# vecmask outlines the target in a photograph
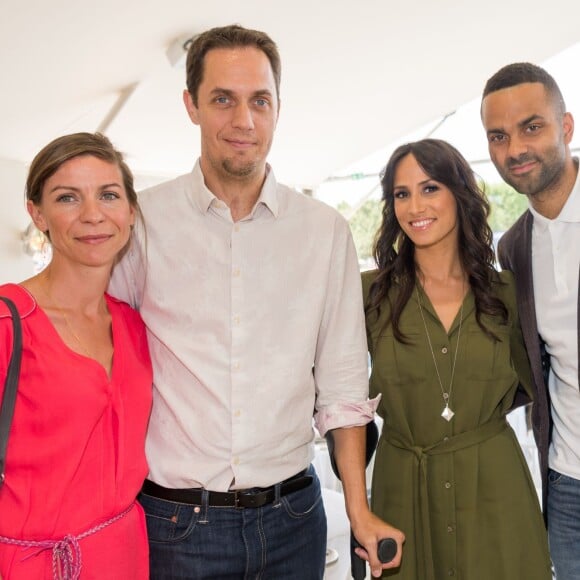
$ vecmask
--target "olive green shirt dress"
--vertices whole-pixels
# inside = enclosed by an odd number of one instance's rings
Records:
[[[484,314],[482,321],[501,341],[495,341],[486,335],[476,323],[474,296],[469,290],[463,302],[463,320],[459,334],[459,312],[447,334],[426,294],[422,293],[423,312],[444,389],[448,392],[455,353],[458,347],[455,375],[449,405],[456,415],[448,422],[441,415],[445,405],[415,292],[402,312],[399,326],[410,342],[405,345],[395,339],[390,325],[386,326],[388,303],[384,304],[379,318],[373,313],[367,314],[367,334],[372,363],[370,397],[382,395],[378,411],[385,421],[376,454],[372,485],[372,509],[379,516],[406,533],[401,568],[384,572],[383,577],[404,580],[551,580],[551,572],[546,533],[536,492],[524,457],[515,435],[505,418],[512,405],[519,384],[531,395],[529,365],[518,322],[513,275],[502,271],[494,288],[510,312],[507,325]],[[363,274],[363,288],[366,302],[370,285],[377,274],[374,270]]]

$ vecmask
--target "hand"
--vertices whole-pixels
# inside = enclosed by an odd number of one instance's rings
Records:
[[[356,522],[351,522],[354,535],[357,540],[362,547],[355,550],[358,556],[369,562],[371,573],[373,577],[380,577],[383,570],[393,568],[400,566],[402,554],[402,545],[405,540],[404,533],[383,521],[368,510],[364,515],[359,515]],[[391,562],[383,564],[379,561],[377,553],[377,545],[380,540],[388,537],[393,538],[397,544],[397,553]]]

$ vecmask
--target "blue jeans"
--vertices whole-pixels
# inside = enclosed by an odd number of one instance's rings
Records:
[[[244,579],[269,580],[321,580],[324,574],[327,528],[319,481],[311,465],[307,473],[314,476],[313,483],[306,488],[281,497],[279,501],[259,508],[238,509],[207,506],[207,499],[202,499],[202,506],[196,506],[164,500],[141,494],[138,499],[145,509],[150,548],[150,580],[239,580]]]
[[[580,580],[580,481],[549,469],[548,480],[547,516],[550,550],[557,580]]]

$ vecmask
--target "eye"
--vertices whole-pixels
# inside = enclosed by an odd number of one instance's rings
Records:
[[[503,142],[506,138],[506,136],[502,134],[492,134],[488,136],[488,139],[489,143],[499,143]]]
[[[527,132],[536,132],[541,129],[541,125],[537,124],[538,123],[534,123],[527,126],[526,129]]]
[[[428,194],[437,192],[440,189],[438,185],[434,184],[429,184],[425,186],[423,191]]]
[[[215,102],[218,104],[224,105],[229,104],[230,100],[227,96],[222,96],[224,95],[216,97]]]
[[[120,196],[117,192],[113,191],[103,191],[101,195],[102,199],[106,200],[107,201],[113,201],[120,198]]]
[[[266,107],[269,103],[269,101],[267,99],[263,98],[259,98],[255,100],[255,104],[260,107]]]
[[[65,193],[61,193],[63,194],[59,194],[56,198],[56,202],[59,203],[69,203],[75,200],[75,198],[73,194]]]
[[[395,190],[393,194],[393,197],[396,199],[403,199],[407,197],[408,197],[408,192],[405,190],[401,189],[399,190]]]

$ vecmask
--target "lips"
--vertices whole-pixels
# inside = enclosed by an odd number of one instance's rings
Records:
[[[255,142],[241,139],[225,139],[226,142],[231,146],[235,148],[239,148],[243,149],[253,147],[255,144]]]
[[[526,163],[518,165],[512,165],[510,168],[510,172],[513,174],[517,175],[521,175],[526,173],[532,170],[536,163],[535,161],[531,161]]]
[[[90,244],[94,244],[94,245],[108,241],[112,236],[108,234],[91,234],[93,235],[77,236],[76,239],[80,242]]]
[[[431,225],[435,220],[432,218],[425,218],[418,220],[414,220],[410,222],[409,223],[412,228],[422,230],[420,229],[425,229]]]
[[[530,171],[539,163],[540,159],[527,155],[523,155],[518,158],[507,158],[507,168],[509,172],[515,175],[522,175]]]

